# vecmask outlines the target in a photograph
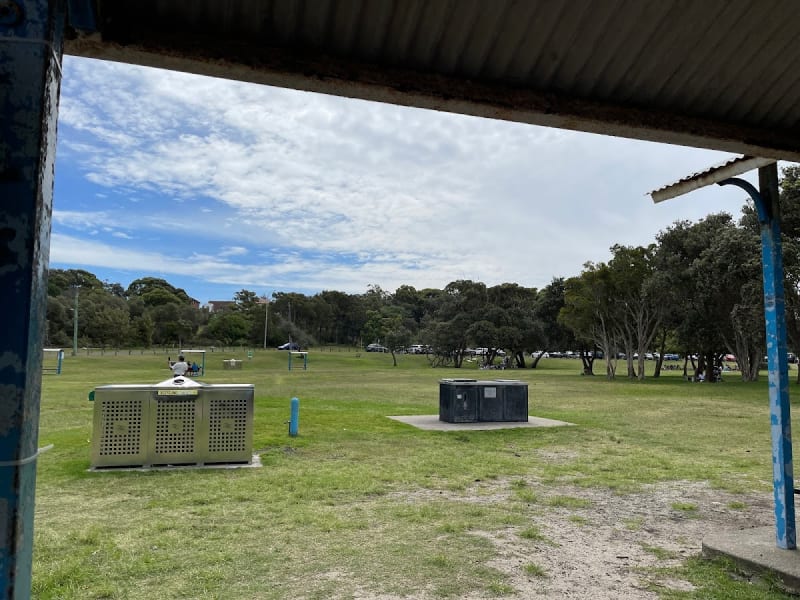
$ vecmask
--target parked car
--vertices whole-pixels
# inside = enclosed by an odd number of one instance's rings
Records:
[[[416,345],[409,346],[406,351],[407,353],[416,354],[423,354],[427,352],[427,347],[423,345],[419,344],[414,344]]]
[[[388,348],[382,345],[374,343],[367,345],[366,350],[368,352],[389,352]]]
[[[285,350],[296,351],[300,350],[300,346],[298,343],[294,342],[288,342],[286,343],[281,345],[276,348],[279,350]]]

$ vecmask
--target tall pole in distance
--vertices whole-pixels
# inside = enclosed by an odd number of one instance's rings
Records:
[[[269,297],[265,292],[264,297],[264,306],[266,307],[264,310],[264,350],[268,349],[267,348],[267,325],[269,322]]]
[[[74,288],[75,295],[74,302],[74,306],[73,313],[74,311],[73,324],[73,343],[72,356],[77,356],[78,325],[79,292],[80,286],[75,285]]]

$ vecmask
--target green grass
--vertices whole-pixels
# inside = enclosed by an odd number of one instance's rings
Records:
[[[544,578],[548,576],[546,570],[542,567],[534,563],[528,563],[523,566],[523,570],[526,575],[533,577]]]
[[[548,484],[608,488],[623,493],[660,481],[708,480],[718,488],[739,492],[769,490],[772,482],[766,383],[689,384],[672,374],[642,383],[581,377],[575,361],[543,360],[539,368],[502,374],[529,381],[530,413],[574,423],[574,427],[457,432],[422,431],[387,418],[391,415],[437,414],[439,378],[478,375],[470,371],[430,368],[424,356],[401,356],[395,369],[389,355],[340,351],[311,351],[308,370],[287,370],[286,353],[260,350],[250,362],[243,351],[208,353],[206,383],[253,383],[256,389],[254,444],[264,466],[252,469],[88,472],[93,408],[86,394],[99,385],[114,383],[154,383],[169,377],[165,355],[146,352],[67,357],[62,375],[43,377],[39,446],[54,445],[38,462],[33,586],[35,599],[233,598],[342,598],[388,595],[414,597],[512,596],[515,592],[506,575],[490,565],[499,552],[485,532],[501,537],[513,529],[524,540],[543,539],[529,518],[553,507],[586,508],[589,503],[577,497],[547,494]],[[689,563],[687,573],[714,588],[727,574],[726,566]],[[288,437],[289,402],[294,395],[300,399],[299,437]],[[244,359],[242,371],[222,370],[222,359]],[[539,457],[542,451],[566,457],[556,462]],[[732,579],[724,585],[745,589],[750,584]],[[691,515],[690,507],[672,507]]]

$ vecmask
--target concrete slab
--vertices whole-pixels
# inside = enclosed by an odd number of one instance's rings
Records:
[[[455,423],[440,421],[438,415],[414,415],[412,416],[389,416],[388,418],[411,425],[423,430],[454,431],[496,430],[500,429],[527,428],[570,426],[575,424],[566,422],[538,417],[529,417],[527,422],[522,421],[512,422],[489,422]]]
[[[768,526],[735,531],[720,532],[707,536],[702,543],[702,554],[709,557],[723,556],[732,560],[745,571],[752,573],[770,573],[775,575],[786,589],[793,593],[800,593],[800,553],[796,550],[784,550],[776,546],[776,531],[774,526]]]

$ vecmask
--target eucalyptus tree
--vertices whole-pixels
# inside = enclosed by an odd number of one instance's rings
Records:
[[[645,362],[646,354],[651,351],[655,336],[659,329],[669,306],[662,294],[663,281],[654,277],[656,269],[655,243],[645,247],[633,247],[616,245],[611,248],[613,256],[608,265],[616,306],[621,313],[617,324],[625,347],[629,366],[631,365],[631,354],[638,357],[638,363],[635,371],[639,380],[645,379]],[[633,374],[629,367],[629,375]]]
[[[606,369],[606,378],[611,379],[616,377],[617,357],[622,337],[621,333],[620,322],[624,315],[617,302],[613,273],[605,263],[586,263],[581,275],[566,280],[565,284],[564,305],[559,312],[559,322],[573,331],[577,340],[598,347],[603,353]]]

